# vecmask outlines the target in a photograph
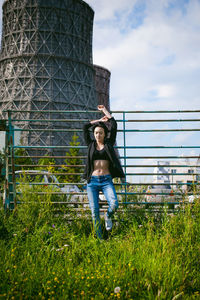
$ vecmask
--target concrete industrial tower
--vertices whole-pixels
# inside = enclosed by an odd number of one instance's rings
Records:
[[[73,126],[65,122],[44,122],[48,119],[64,119],[70,117],[62,113],[49,114],[49,110],[59,111],[68,110],[96,110],[98,103],[104,103],[109,109],[109,87],[110,73],[106,69],[93,65],[92,56],[92,44],[93,22],[94,13],[90,6],[81,0],[5,0],[3,4],[3,23],[0,60],[0,89],[1,93],[0,104],[0,114],[4,117],[3,110],[11,109],[17,111],[15,115],[20,121],[17,126],[33,130],[29,133],[24,132],[22,136],[24,145],[66,145],[66,141],[69,140],[69,133],[59,132],[59,128],[68,128]],[[38,128],[58,129],[58,132],[37,132]],[[42,122],[33,122],[24,120],[35,119],[45,120]],[[101,92],[106,83],[107,92]],[[31,110],[38,111],[32,115]],[[84,116],[72,115],[76,118]]]

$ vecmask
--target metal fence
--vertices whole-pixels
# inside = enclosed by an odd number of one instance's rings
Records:
[[[164,110],[160,111],[112,111],[118,124],[118,134],[115,148],[119,155],[125,174],[125,181],[114,179],[120,206],[128,208],[143,207],[169,205],[167,206],[173,208],[188,200],[189,196],[199,197],[199,178],[200,174],[199,157],[199,114],[200,110],[177,110],[171,111]],[[86,146],[82,144],[78,145],[69,140],[65,145],[19,145],[19,134],[38,132],[49,134],[55,130],[64,131],[81,136],[84,123],[100,112],[94,111],[64,111],[56,112],[71,116],[64,119],[37,119],[38,113],[42,114],[45,111],[31,111],[32,119],[23,121],[40,124],[58,122],[73,122],[73,129],[51,129],[51,125],[45,129],[38,125],[33,129],[15,125],[23,122],[15,117],[16,111],[7,111],[7,120],[2,120],[0,124],[0,130],[5,132],[5,162],[6,176],[4,194],[4,206],[9,209],[15,207],[20,200],[22,192],[18,186],[27,185],[25,181],[18,182],[19,174],[27,175],[28,180],[33,173],[37,176],[43,175],[42,179],[31,182],[32,192],[42,195],[50,193],[55,196],[53,202],[59,204],[72,205],[76,208],[87,207],[88,201],[84,182],[82,176],[86,155]],[[52,154],[54,149],[59,149],[63,154],[58,156]],[[106,201],[101,194],[100,201],[102,205],[106,205]],[[83,119],[72,118],[78,114],[84,116]],[[50,181],[45,181],[44,176],[50,176]],[[165,187],[170,187],[170,193],[165,191]],[[56,111],[47,111],[50,116]],[[73,155],[73,149],[78,151]],[[22,161],[28,158],[28,163]],[[50,191],[43,186],[50,187]],[[88,119],[84,118],[87,114]],[[182,171],[177,172],[178,168]],[[43,164],[40,163],[43,158]]]

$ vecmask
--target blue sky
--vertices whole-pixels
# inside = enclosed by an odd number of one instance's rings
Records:
[[[200,100],[200,86],[199,82],[200,72],[200,0],[98,0],[85,0],[95,10],[93,44],[93,59],[94,63],[108,68],[111,72],[111,87],[110,91],[111,105],[112,110],[122,109],[121,104],[123,100],[123,109],[175,109],[198,108]],[[4,0],[0,0],[1,7]]]
[[[111,72],[110,101],[112,110],[167,110],[200,109],[200,0],[84,0],[95,10],[94,23],[93,46],[93,62],[110,70]],[[181,144],[187,144],[194,145],[200,140],[199,133],[181,133],[149,134],[142,137],[137,134],[131,135],[128,139],[129,143],[155,145],[168,143],[172,145]],[[199,122],[193,123],[179,124],[179,128],[199,128]],[[178,124],[161,124],[159,128],[175,128]],[[198,154],[199,150],[194,150],[183,151],[178,154]],[[178,115],[166,115],[164,117],[174,118]],[[119,145],[123,141],[119,133]],[[165,154],[172,154],[172,150],[167,150]],[[152,124],[150,128],[156,128],[156,124]],[[0,6],[4,2],[0,0]]]
[[[121,109],[121,104],[123,99],[123,109],[175,109],[198,108],[200,100],[200,86],[199,82],[200,70],[200,0],[158,0],[87,0],[86,2],[95,10],[93,49],[93,53],[94,63],[101,65],[109,69],[112,75],[111,80],[111,90],[110,92],[112,109]]]

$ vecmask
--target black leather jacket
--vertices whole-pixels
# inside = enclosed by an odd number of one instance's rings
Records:
[[[125,177],[124,173],[119,160],[113,147],[115,143],[116,139],[117,128],[117,124],[113,116],[112,118],[108,120],[110,127],[109,132],[104,144],[105,144],[104,148],[108,155],[110,163],[109,164],[109,170],[112,177],[113,178],[118,177],[122,178]],[[84,137],[86,145],[87,143],[88,148],[88,152],[85,170],[83,177],[89,182],[94,169],[93,158],[94,151],[96,146],[96,140],[91,138],[89,129],[93,126],[91,123],[86,123],[83,128],[84,132]]]

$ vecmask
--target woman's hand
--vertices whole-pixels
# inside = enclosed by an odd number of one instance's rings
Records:
[[[107,122],[108,121],[108,117],[106,116],[103,117],[97,120],[91,120],[90,123],[93,124],[97,123],[101,121],[102,122]]]
[[[104,122],[107,122],[108,121],[108,117],[107,116],[105,116],[103,117],[98,121]]]
[[[103,122],[109,121],[107,120],[111,118],[112,118],[111,114],[109,113],[104,105],[98,105],[97,107],[99,111],[102,111],[105,115],[105,116],[107,119],[106,121],[104,119],[102,120]]]
[[[98,110],[102,111],[102,112],[106,109],[104,105],[99,105],[97,106]]]

